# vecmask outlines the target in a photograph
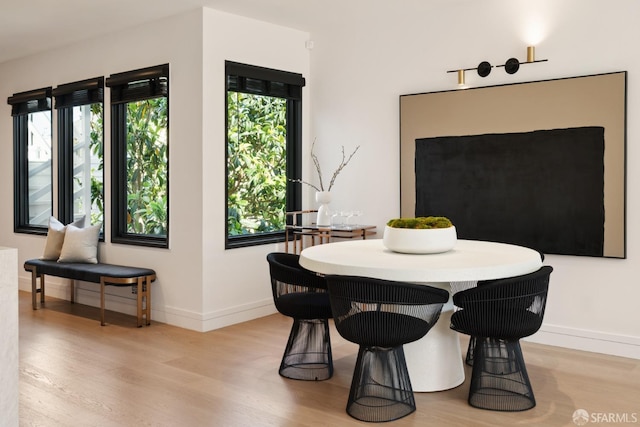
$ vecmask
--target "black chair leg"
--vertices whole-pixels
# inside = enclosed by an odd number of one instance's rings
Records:
[[[500,411],[521,411],[533,408],[536,404],[535,399],[525,365],[519,340],[510,341],[492,338],[484,338],[476,337],[478,341],[473,354],[473,368],[469,396],[469,405],[479,408]]]
[[[468,366],[473,366],[474,353],[477,340],[475,336],[470,336],[469,342],[466,355],[465,362]]]
[[[403,347],[385,348],[360,346],[347,405],[347,413],[358,420],[370,422],[382,422],[395,420],[410,414],[416,410],[415,399],[411,385],[405,358]]]
[[[292,379],[314,381],[325,380],[331,378],[333,371],[333,366],[328,323],[327,319],[321,319],[307,320],[295,319],[293,324],[280,366],[279,372],[281,376]]]
[[[477,345],[480,340],[474,336],[471,336],[469,342],[465,362],[469,366],[473,366],[474,355],[475,349]],[[489,354],[489,353],[493,347],[495,351],[500,351],[500,345],[499,342],[496,348],[492,345],[493,341],[483,344],[485,347],[485,354]]]

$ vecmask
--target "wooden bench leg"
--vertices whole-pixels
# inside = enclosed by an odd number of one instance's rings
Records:
[[[33,310],[37,310],[38,309],[37,302],[37,274],[34,268],[31,270],[32,280],[32,306]]]
[[[74,279],[70,279],[70,301],[72,304],[75,303],[75,281]]]
[[[136,290],[137,322],[137,326],[141,327],[145,324],[148,326],[151,322],[151,302],[150,293],[151,283],[155,278],[154,274],[150,276],[143,276],[128,278],[101,277],[100,286],[101,325],[105,326],[105,289],[107,284],[114,284],[120,286],[127,285],[134,286]]]
[[[142,276],[137,278],[137,322],[138,327],[142,327],[144,325],[149,326],[151,322],[150,320],[151,316],[151,300],[150,296],[151,282],[154,276]]]
[[[146,324],[148,327],[151,323],[151,283],[153,279],[153,277],[148,275],[145,279],[145,283],[146,282],[144,287],[145,291],[145,300],[146,320]]]
[[[144,281],[143,277],[138,277],[137,280],[137,326],[142,328],[143,306],[143,299],[144,293],[143,291]]]
[[[37,294],[40,293],[40,301],[43,306],[45,302],[45,274],[40,275],[40,287],[38,290],[37,283],[38,274],[36,269],[37,268],[33,267],[29,269],[31,271],[32,293],[32,306],[33,310],[38,310],[37,298]]]
[[[105,326],[105,313],[104,315],[105,307],[105,278],[101,276],[100,285],[100,312],[101,326]]]

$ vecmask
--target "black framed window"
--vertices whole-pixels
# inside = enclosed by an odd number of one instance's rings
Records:
[[[52,87],[17,93],[8,98],[8,104],[12,105],[13,127],[14,164],[14,231],[26,233],[47,234],[48,219],[52,214],[53,193],[52,178],[52,126],[51,95]]]
[[[169,111],[169,64],[156,66],[112,75],[106,79],[106,86],[110,88],[111,113],[112,191],[112,242],[157,247],[168,247],[169,230],[169,167],[168,163]]]
[[[283,240],[287,211],[301,210],[301,187],[289,180],[301,178],[302,104],[302,90],[306,81],[300,74],[233,62],[226,60],[226,195],[225,199],[226,233],[226,249],[275,242]]]
[[[84,216],[86,224],[95,225],[104,221],[104,197],[103,118],[104,76],[77,82],[60,85],[53,90],[58,123],[58,216],[63,223],[69,223]]]

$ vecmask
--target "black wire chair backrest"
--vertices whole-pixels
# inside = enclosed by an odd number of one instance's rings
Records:
[[[438,320],[443,304],[448,301],[449,295],[445,290],[423,285],[354,276],[328,275],[326,279],[336,328],[345,339],[364,346],[393,347],[414,341],[425,335]]]
[[[299,255],[281,252],[275,252],[267,254],[267,260],[269,264],[273,298],[277,309],[282,313],[293,317],[310,319],[331,317],[327,294],[327,287],[325,278],[303,268],[299,263]]]
[[[515,277],[497,280],[454,294],[453,299],[456,311],[452,317],[452,328],[459,331],[473,336],[512,339],[528,336],[536,332],[541,326],[546,305],[550,275],[553,270],[552,266],[544,266],[532,273]]]
[[[287,253],[275,252],[267,255],[267,260],[269,264],[271,278],[288,285],[293,286],[298,286],[309,289],[306,291],[326,292],[327,288],[325,277],[319,275],[314,272],[304,269],[299,263],[299,255]]]

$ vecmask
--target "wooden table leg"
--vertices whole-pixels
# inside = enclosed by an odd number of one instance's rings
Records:
[[[289,228],[287,227],[285,227],[285,252],[288,253],[289,251]]]

